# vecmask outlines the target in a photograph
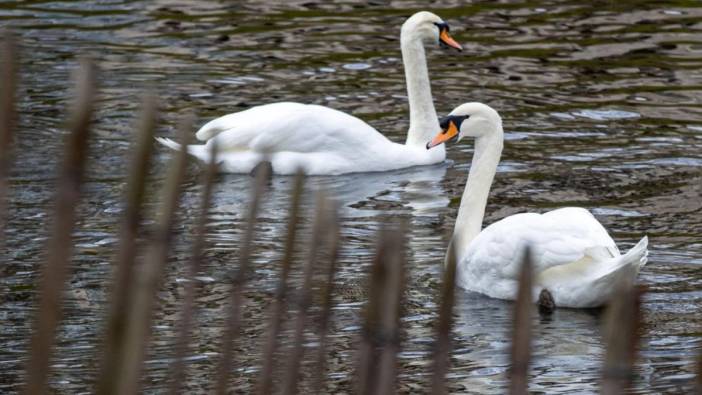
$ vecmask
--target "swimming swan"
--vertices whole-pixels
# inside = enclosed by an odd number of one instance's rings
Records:
[[[209,161],[210,145],[216,140],[221,171],[233,173],[248,173],[262,160],[270,160],[274,174],[294,174],[300,167],[309,175],[330,175],[357,172],[385,171],[420,165],[426,165],[441,162],[445,159],[445,148],[427,151],[424,144],[439,127],[438,119],[433,103],[423,42],[441,43],[460,50],[461,46],[449,34],[449,27],[441,18],[429,12],[423,11],[415,14],[405,21],[401,30],[401,47],[405,71],[410,110],[410,123],[406,144],[394,143],[365,122],[353,116],[324,106],[285,102],[262,105],[215,119],[207,123],[196,133],[196,137],[205,144],[188,146],[188,153],[203,161]],[[158,138],[159,142],[173,149],[180,149],[180,145],[170,139]]]
[[[550,292],[557,306],[579,308],[597,307],[607,302],[619,284],[625,282],[633,283],[640,269],[646,263],[648,238],[644,236],[626,255],[621,255],[616,245],[605,229],[586,209],[574,207],[561,208],[543,214],[523,213],[510,216],[481,229],[489,191],[499,162],[503,146],[503,131],[501,118],[495,110],[482,103],[466,103],[454,109],[441,123],[441,130],[427,145],[427,150],[453,138],[475,137],[475,149],[466,187],[462,197],[454,230],[454,239],[457,261],[457,282],[463,288],[501,299],[514,299],[524,246],[530,246],[535,276],[535,295],[544,288]]]

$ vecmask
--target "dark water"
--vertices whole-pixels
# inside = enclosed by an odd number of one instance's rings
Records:
[[[174,136],[173,125],[187,108],[196,111],[199,125],[214,117],[272,101],[285,100],[324,104],[359,116],[396,141],[404,141],[408,120],[398,29],[407,15],[429,6],[419,1],[260,2],[256,1],[0,1],[0,26],[13,26],[23,43],[18,159],[14,175],[8,258],[0,278],[0,393],[19,391],[35,294],[35,277],[42,259],[54,170],[61,146],[70,75],[80,54],[99,59],[102,85],[89,177],[76,238],[75,260],[51,383],[59,393],[90,393],[99,353],[97,348],[115,239],[127,155],[140,95],[151,88],[158,92],[163,114],[160,135]],[[702,4],[689,1],[475,2],[445,1],[431,9],[450,23],[455,38],[467,47],[463,53],[429,49],[429,64],[437,111],[442,115],[464,101],[483,101],[503,114],[507,141],[487,210],[487,223],[517,212],[575,205],[590,208],[624,250],[646,233],[650,239],[650,258],[640,277],[649,290],[644,300],[645,330],[635,384],[637,393],[689,391],[702,334]],[[342,203],[343,239],[330,357],[329,392],[350,389],[365,276],[379,224],[400,216],[410,221],[408,307],[403,323],[408,335],[400,359],[401,390],[414,393],[426,381],[440,267],[466,177],[472,144],[462,143],[449,146],[447,164],[383,174],[364,174],[312,179],[310,184],[326,188]],[[189,358],[188,389],[200,392],[210,389],[223,325],[228,272],[235,266],[250,182],[248,176],[222,175],[216,188],[213,221],[206,236],[211,244],[203,274],[194,352]],[[548,320],[535,320],[535,356],[530,390],[551,393],[596,392],[603,350],[598,313],[562,309]],[[461,292],[459,298],[450,388],[475,393],[503,393],[511,304]],[[246,331],[237,362],[237,388],[244,393],[257,377],[265,311],[276,281],[291,179],[276,176],[263,211],[253,276],[245,309]],[[164,284],[144,386],[151,392],[165,388],[185,265],[200,189],[195,176],[190,176],[175,253]],[[157,191],[169,153],[160,148],[152,188]]]

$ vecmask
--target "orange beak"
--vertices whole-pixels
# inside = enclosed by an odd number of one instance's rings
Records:
[[[449,34],[447,30],[443,30],[440,34],[440,41],[445,44],[460,51],[462,51],[462,46],[452,38]]]
[[[427,142],[426,148],[429,149],[435,146],[442,144],[458,135],[458,130],[454,122],[450,121],[447,129],[442,131],[438,134],[428,143]]]

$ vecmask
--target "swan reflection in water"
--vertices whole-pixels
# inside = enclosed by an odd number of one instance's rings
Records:
[[[365,267],[371,263],[375,249],[377,229],[390,218],[400,215],[411,218],[412,222],[431,222],[447,209],[449,200],[442,184],[447,168],[447,163],[437,165],[409,168],[390,172],[360,173],[337,176],[311,176],[306,178],[300,215],[301,223],[297,241],[299,247],[307,243],[315,207],[315,193],[320,190],[336,202],[339,209],[342,243],[338,277],[346,279],[365,276]],[[232,267],[221,262],[235,261],[246,226],[252,190],[253,178],[247,175],[220,174],[214,186],[209,225],[205,236],[208,244],[208,253],[221,256],[209,261],[208,274],[220,279]],[[278,277],[278,264],[282,256],[289,218],[290,196],[294,181],[293,176],[272,176],[261,203],[254,241],[256,249],[253,268],[257,275],[257,286],[264,290],[274,288]],[[186,192],[183,202],[186,212],[195,212],[199,204],[201,186],[195,186]],[[424,252],[426,246],[415,246],[415,241],[410,240],[409,248]],[[437,245],[429,250],[441,254],[442,249]],[[436,235],[436,243],[444,244],[440,235]],[[430,262],[440,262],[440,257],[436,254]]]
[[[374,235],[380,223],[385,222],[388,215],[407,215],[412,218],[435,217],[446,210],[449,200],[441,184],[445,176],[447,165],[443,163],[437,165],[417,167],[388,172],[358,173],[339,176],[307,176],[304,189],[301,215],[304,223],[314,216],[314,196],[317,190],[323,191],[338,204],[340,217],[343,223],[342,236],[359,236]],[[249,175],[221,174],[214,187],[207,238],[213,250],[237,250],[247,219],[253,179]],[[259,211],[259,225],[256,240],[264,244],[273,243],[267,250],[278,251],[283,248],[294,176],[272,176]],[[198,206],[200,186],[189,189],[184,198],[184,205],[188,211]],[[361,255],[373,252],[364,250]]]
[[[400,210],[413,216],[426,216],[445,211],[449,201],[446,193],[441,184],[446,173],[447,164],[443,163],[437,165],[416,167],[389,172],[354,173],[341,176],[310,176],[306,178],[303,194],[303,211],[313,209],[315,191],[323,191],[338,204],[341,218],[370,217],[390,213]],[[250,200],[253,178],[247,175],[221,174],[214,188],[211,216],[214,221],[245,221]],[[265,220],[280,220],[284,223],[288,216],[290,195],[293,186],[294,176],[271,176],[259,216]],[[196,207],[199,190],[186,195],[185,205]]]
[[[604,348],[601,335],[602,309],[574,309],[560,308],[547,317],[534,314],[532,321],[532,354],[529,385],[530,391],[553,393],[598,392]],[[459,372],[455,371],[451,374],[476,393],[503,394],[505,389],[509,364],[510,341],[512,333],[514,302],[496,299],[457,288],[455,308],[456,318],[454,329],[454,350],[453,357],[463,361],[456,364],[465,367]]]

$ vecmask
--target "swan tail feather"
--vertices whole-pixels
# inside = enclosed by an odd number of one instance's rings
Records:
[[[625,254],[619,257],[616,265],[606,274],[600,277],[588,286],[584,294],[600,295],[592,300],[586,307],[592,307],[604,305],[609,302],[614,294],[615,290],[622,286],[630,286],[635,284],[640,268],[646,264],[647,260],[648,252],[647,248],[648,244],[648,240],[645,235],[638,243]]]
[[[574,286],[569,291],[555,296],[556,305],[564,307],[572,307],[585,308],[602,306],[609,302],[619,287],[633,285],[636,281],[640,268],[646,264],[648,252],[648,237],[643,237],[638,243],[625,254],[604,262],[600,267],[605,270],[598,270],[592,273],[590,277],[583,277],[578,275],[568,278],[568,283]],[[548,283],[544,285],[549,291],[558,290],[558,287]],[[552,284],[564,283],[563,279],[555,278]]]
[[[621,266],[632,266],[638,269],[642,267],[647,263],[648,251],[648,239],[645,235],[641,240],[624,255],[622,256],[621,261]]]
[[[173,140],[168,138],[159,137],[155,137],[155,140],[159,143],[165,146],[174,150],[178,151],[181,149],[181,145]]]
[[[191,155],[204,162],[209,162],[209,153],[206,145],[187,145],[187,152]],[[171,139],[167,138],[159,137],[155,137],[156,141],[165,146],[171,149],[178,151],[182,150],[182,145]]]

